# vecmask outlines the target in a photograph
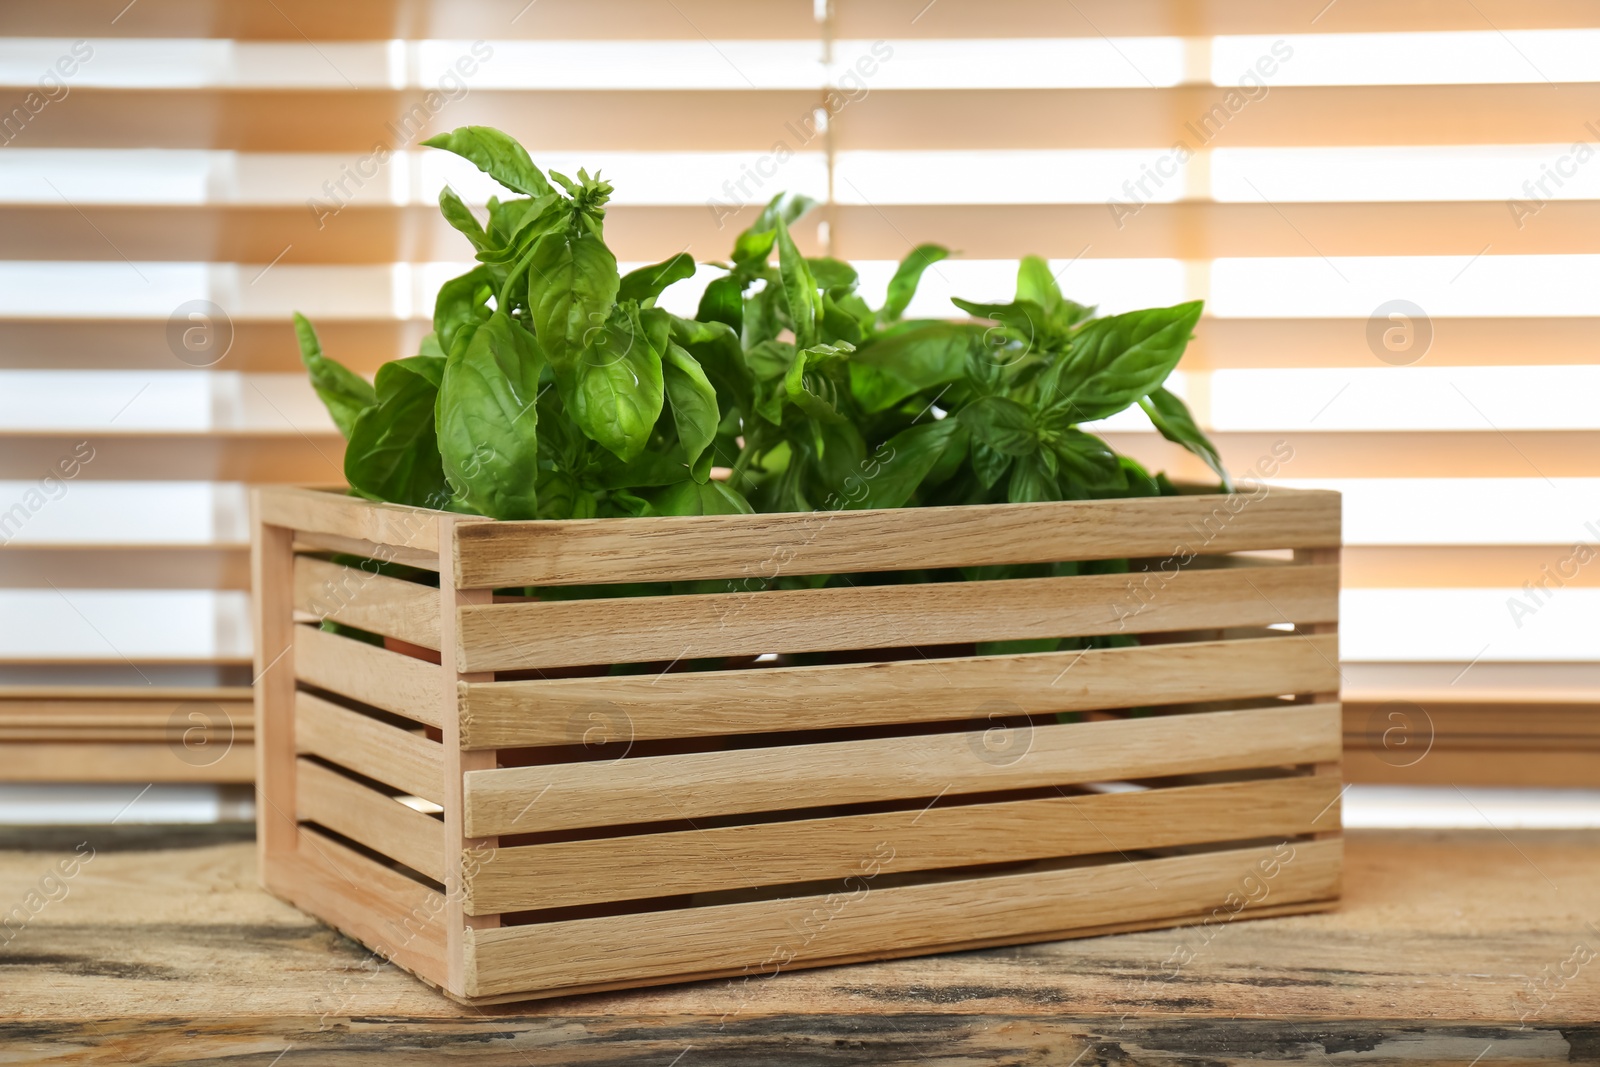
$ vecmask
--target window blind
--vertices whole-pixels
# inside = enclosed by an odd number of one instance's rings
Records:
[[[1006,297],[1017,256],[1048,256],[1068,296],[1115,311],[1203,296],[1208,308],[1177,384],[1241,474],[1274,456],[1272,481],[1346,493],[1342,645],[1351,776],[1365,781],[1579,785],[1600,779],[1600,567],[1584,549],[1600,541],[1595,337],[1600,292],[1600,17],[1575,1],[1220,0],[1204,5],[1148,0],[846,0],[750,4],[719,0],[366,0],[342,5],[293,0],[65,0],[0,8],[0,738],[0,778],[243,781],[250,777],[245,485],[339,482],[341,442],[302,380],[287,317],[296,308],[315,318],[328,351],[363,373],[416,349],[439,281],[463,269],[461,244],[432,205],[445,181],[480,206],[490,191],[481,176],[417,145],[430,134],[473,122],[506,128],[545,166],[601,168],[617,187],[606,237],[625,263],[723,256],[754,205],[787,188],[824,201],[797,233],[803,247],[861,262],[865,289],[879,288],[914,242],[937,241],[961,252],[927,274],[914,314],[953,315],[948,296]],[[1113,444],[1181,476],[1205,473],[1133,415],[1104,427]],[[668,292],[674,309],[693,308],[705,272]]]

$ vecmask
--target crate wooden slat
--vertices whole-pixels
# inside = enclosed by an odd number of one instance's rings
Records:
[[[620,526],[612,520],[577,520],[559,523],[474,524],[461,527],[457,583],[477,587],[768,577],[779,571],[785,574],[851,573],[914,567],[966,566],[979,556],[994,564],[1166,555],[1174,549],[1174,537],[1205,540],[1211,552],[1339,545],[1339,496],[1329,491],[1272,492],[1256,499],[1210,495],[1121,501],[1111,510],[1099,501],[993,505],[980,510],[968,507],[920,508],[913,523],[896,512],[852,511],[737,516],[653,517]],[[1248,522],[1233,521],[1247,512]]]
[[[658,597],[474,606],[461,612],[460,653],[471,669],[491,670],[936,644],[1182,630],[1206,627],[1263,626],[1286,620],[1322,622],[1337,618],[1338,576],[1336,566],[1190,571],[1171,577],[1149,602],[1127,593],[1127,575],[1106,575]]]
[[[444,881],[445,853],[442,822],[393,798],[309,759],[297,760],[297,815],[301,821],[313,822],[390,857],[440,882]]]
[[[626,759],[603,768],[577,763],[477,771],[466,775],[466,820],[469,831],[482,836],[756,812],[978,792],[1235,770],[1339,759],[1342,738],[1337,723],[1329,723],[1333,705],[1300,705],[1110,722],[998,727],[1014,737],[1018,750],[985,760],[986,731],[808,744]]]
[[[1257,697],[1338,689],[1337,637],[1329,634],[987,657],[914,659],[891,662],[622,677],[571,678],[465,683],[461,688],[462,744],[474,748],[556,745],[570,741],[573,721],[604,711],[625,714],[634,740],[931,721],[965,717],[987,703],[1027,701],[1038,712],[1070,712],[1111,707]],[[929,687],[939,686],[943,700],[931,704],[924,695]]]
[[[1199,901],[1215,902],[1192,913],[1243,911],[1249,906],[1240,882],[1276,865],[1270,900],[1277,905],[1328,900],[1339,892],[1342,840],[1295,842],[1288,854],[1271,847],[1197,854],[1063,870],[1053,870],[848,892],[836,900],[826,895],[705,907],[689,912],[662,912],[512,927],[472,934],[468,994],[477,997],[506,996],[534,983],[588,988],[662,975],[726,976],[826,962],[888,958],[922,948],[934,927],[965,949],[1070,933],[1077,926],[1170,919]]]
[[[414,733],[338,705],[304,690],[295,695],[295,739],[298,752],[323,758],[437,805],[443,802],[443,745]]]
[[[437,696],[444,684],[441,669],[434,664],[310,626],[293,626],[293,676],[302,682],[342,694],[372,706],[437,728],[443,723],[444,710]]]
[[[466,882],[467,909],[474,914],[587,904],[597,885],[604,884],[617,900],[742,888],[756,870],[777,883],[850,876],[878,843],[892,840],[896,870],[924,870],[1183,845],[1225,839],[1241,821],[1250,820],[1255,833],[1283,837],[1311,833],[1337,825],[1341,785],[1333,779],[1301,776],[1104,794],[1062,795],[1007,802],[909,808],[890,812],[674,831],[500,848],[493,863],[484,864]]]
[[[482,1003],[769,970],[776,950],[787,968],[1168,924],[1226,909],[1274,914],[1330,907],[1338,898],[1340,717],[1337,661],[1338,495],[1258,487],[1250,493],[913,511],[511,523],[371,503],[318,490],[260,490],[256,506],[259,708],[265,884],[461,1000]],[[1135,573],[953,581],[938,568],[1131,559]],[[537,597],[540,586],[727,579],[725,591],[614,597]],[[977,642],[1120,635],[1126,647],[980,655]],[[438,587],[325,557],[331,552],[437,572]],[[761,579],[812,572],[863,576],[817,589],[766,589]],[[1250,901],[1248,885],[1271,867],[1271,900]],[[533,595],[497,598],[495,590],[532,587]],[[373,636],[323,629],[332,621]]]
[[[427,586],[309,556],[296,556],[294,574],[296,612],[383,634],[436,651],[439,647],[440,613],[437,591]]]

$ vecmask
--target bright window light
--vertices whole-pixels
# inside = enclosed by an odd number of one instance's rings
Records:
[[[1516,30],[1501,31],[1485,27],[1483,31],[1231,36],[1214,38],[1212,76],[1215,85],[1232,85],[1265,54],[1283,58],[1270,82],[1277,85],[1375,85],[1516,83],[1527,82],[1549,84],[1600,80],[1600,29]]]

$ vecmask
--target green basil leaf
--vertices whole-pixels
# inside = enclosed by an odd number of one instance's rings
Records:
[[[671,339],[694,356],[715,388],[717,395],[741,410],[749,412],[752,399],[752,379],[736,331],[723,322],[701,322],[673,317]]]
[[[695,318],[702,322],[719,322],[727,325],[737,334],[743,330],[743,295],[745,283],[731,274],[713,280],[707,286],[699,303]]]
[[[340,433],[349,440],[356,421],[361,413],[378,402],[373,385],[338,362],[324,355],[313,327],[304,316],[297,312],[292,317],[303,364],[307,370],[314,390],[323,402]]]
[[[605,328],[616,302],[619,283],[615,258],[600,237],[588,232],[573,233],[565,231],[545,234],[534,244],[528,270],[530,312],[540,346],[561,380],[575,372],[577,360]]]
[[[820,312],[820,331],[822,340],[826,343],[844,343],[854,346],[861,344],[864,337],[862,324],[857,317],[840,306],[831,291],[826,291],[821,295]]]
[[[820,344],[797,352],[785,375],[784,388],[789,400],[812,418],[827,422],[839,422],[845,419],[838,406],[838,386],[827,370],[842,364],[851,350],[850,346],[837,346]]]
[[[845,509],[850,510],[903,507],[938,463],[957,432],[958,425],[955,419],[947,418],[910,427],[893,436],[869,457],[861,478],[861,490],[858,494],[851,491],[853,487],[847,486]]]
[[[814,467],[819,485],[817,495],[824,499],[823,508],[831,510],[844,506],[847,490],[865,474],[867,457],[866,445],[859,430],[849,421],[822,422],[816,426],[816,439],[820,444],[820,452],[815,458]]]
[[[769,381],[784,377],[795,360],[796,352],[795,346],[782,341],[764,341],[746,350],[744,358],[752,376],[757,381]]]
[[[487,303],[494,292],[492,275],[488,267],[479,266],[466,274],[447,281],[442,285],[436,298],[433,320],[434,330],[440,349],[447,354],[451,351],[459,331],[468,326],[475,327],[488,320],[492,313]]]
[[[977,439],[972,439],[969,450],[974,474],[985,489],[992,489],[1003,478],[1010,468],[1013,461],[1013,457],[997,450]]]
[[[840,260],[830,257],[807,257],[806,263],[816,285],[823,290],[836,289],[851,291],[858,285],[859,276],[855,268]]]
[[[966,324],[937,322],[922,325],[885,336],[862,348],[851,363],[852,393],[865,411],[871,413],[887,410],[916,393],[941,387],[958,380],[965,374],[968,356],[983,343],[983,329]]]
[[[1032,414],[1018,402],[1002,396],[986,396],[962,408],[956,416],[967,428],[975,440],[1008,455],[1017,456],[1030,455],[1038,449],[1038,430]]]
[[[651,500],[651,510],[656,515],[716,515],[753,514],[753,509],[743,496],[720,481],[699,482],[688,480],[656,493]]]
[[[1061,493],[1055,477],[1048,469],[1041,455],[1019,457],[1013,466],[1007,494],[1008,501],[1014,503],[1047,502],[1061,499]]]
[[[441,188],[439,196],[439,205],[442,215],[452,227],[467,237],[477,251],[482,251],[491,246],[491,239],[472,212],[450,187]]]
[[[748,348],[765,342],[776,340],[782,331],[784,323],[780,321],[779,309],[784,297],[781,287],[774,281],[769,280],[765,288],[745,298],[742,314],[741,341]]]
[[[804,349],[810,348],[818,342],[816,322],[819,302],[816,283],[805,260],[800,254],[789,233],[787,226],[780,221],[777,226],[777,245],[779,254],[782,291],[795,337],[796,348]]]
[[[1036,256],[1026,256],[1018,266],[1016,300],[1029,302],[1042,308],[1058,332],[1063,332],[1092,315],[1094,309],[1064,298],[1046,261]]]
[[[614,490],[674,485],[682,481],[687,473],[685,465],[680,459],[650,451],[646,451],[625,464],[608,453],[603,453],[592,483],[602,489]]]
[[[1139,400],[1140,405],[1163,437],[1184,447],[1199,457],[1219,476],[1226,491],[1233,492],[1233,482],[1217,449],[1200,428],[1182,399],[1162,387]]]
[[[923,484],[929,486],[937,486],[949,480],[959,471],[969,456],[971,441],[970,432],[955,419],[946,417],[942,422],[952,423],[954,429],[940,458],[926,476]]]
[[[675,282],[692,277],[697,269],[693,258],[686,253],[680,253],[663,262],[634,270],[620,279],[617,300],[634,300],[643,304],[647,301],[654,301],[664,289]]]
[[[372,499],[438,509],[450,502],[450,491],[444,476],[435,429],[435,404],[446,361],[437,357],[417,356],[388,362],[379,369],[375,383],[377,403],[363,411],[354,424],[345,456],[345,475],[352,488]]]
[[[952,303],[975,317],[993,320],[1002,326],[1022,344],[1024,353],[1039,348],[1052,349],[1061,338],[1048,313],[1038,305],[1028,300],[1018,300],[1008,303],[986,303],[969,301],[959,298],[952,298]]]
[[[1127,478],[1117,455],[1105,441],[1093,435],[1074,428],[1057,434],[1052,444],[1054,457],[1059,463],[1059,470],[1065,480],[1082,486],[1092,491],[1113,490],[1125,490],[1128,485]]]
[[[644,450],[664,404],[663,347],[652,347],[652,338],[633,305],[619,305],[605,323],[593,332],[578,361],[569,403],[574,420],[588,437],[627,463]]]
[[[752,225],[738,235],[735,241],[732,258],[735,263],[746,269],[754,265],[765,264],[772,251],[776,237],[775,230],[779,224],[792,225],[816,203],[811,198],[796,194],[780,193],[767,204]]]
[[[663,368],[665,389],[671,404],[673,418],[684,453],[691,467],[715,439],[720,421],[716,392],[701,366],[689,352],[675,343],[668,342]]]
[[[476,258],[483,262],[502,266],[525,261],[535,242],[544,235],[564,230],[570,218],[570,206],[555,193],[544,197],[515,199],[501,204],[497,215],[492,218],[489,234],[490,247],[479,251]]]
[[[447,133],[437,135],[422,142],[426,146],[445,150],[464,157],[506,188],[531,196],[541,196],[555,192],[542,172],[534,165],[525,149],[509,135],[493,128],[481,126],[464,126]]]
[[[443,468],[457,504],[477,513],[500,519],[530,519],[538,517],[537,486],[538,474],[537,399],[543,359],[530,333],[503,312],[497,312],[474,332],[469,343],[453,352],[445,366],[436,404],[436,431]]]
[[[1137,311],[1089,321],[1074,336],[1055,383],[1060,396],[1054,402],[1067,412],[1074,423],[1107,418],[1160,388],[1182,356],[1200,316],[1204,303],[1194,301],[1172,307]]]
[[[936,244],[924,244],[918,246],[902,260],[888,286],[886,301],[880,313],[881,321],[888,322],[897,321],[904,313],[914,296],[924,272],[935,263],[947,258],[950,254],[949,250]]]

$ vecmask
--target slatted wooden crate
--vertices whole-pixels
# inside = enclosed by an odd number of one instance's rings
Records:
[[[257,689],[261,867],[267,887],[461,1000],[483,1003],[709,977],[745,982],[796,967],[1330,907],[1339,888],[1338,495],[1304,491],[896,511],[504,523],[368,502],[316,490],[263,489],[256,495]],[[1131,558],[1142,573],[884,584],[883,571]],[[976,642],[1114,634],[1138,635],[1139,646],[978,656]],[[711,591],[562,600],[570,585],[716,580]],[[846,574],[834,587],[763,591],[757,578]],[[319,619],[384,636],[384,647],[328,630]],[[398,576],[351,558],[417,567]]]

